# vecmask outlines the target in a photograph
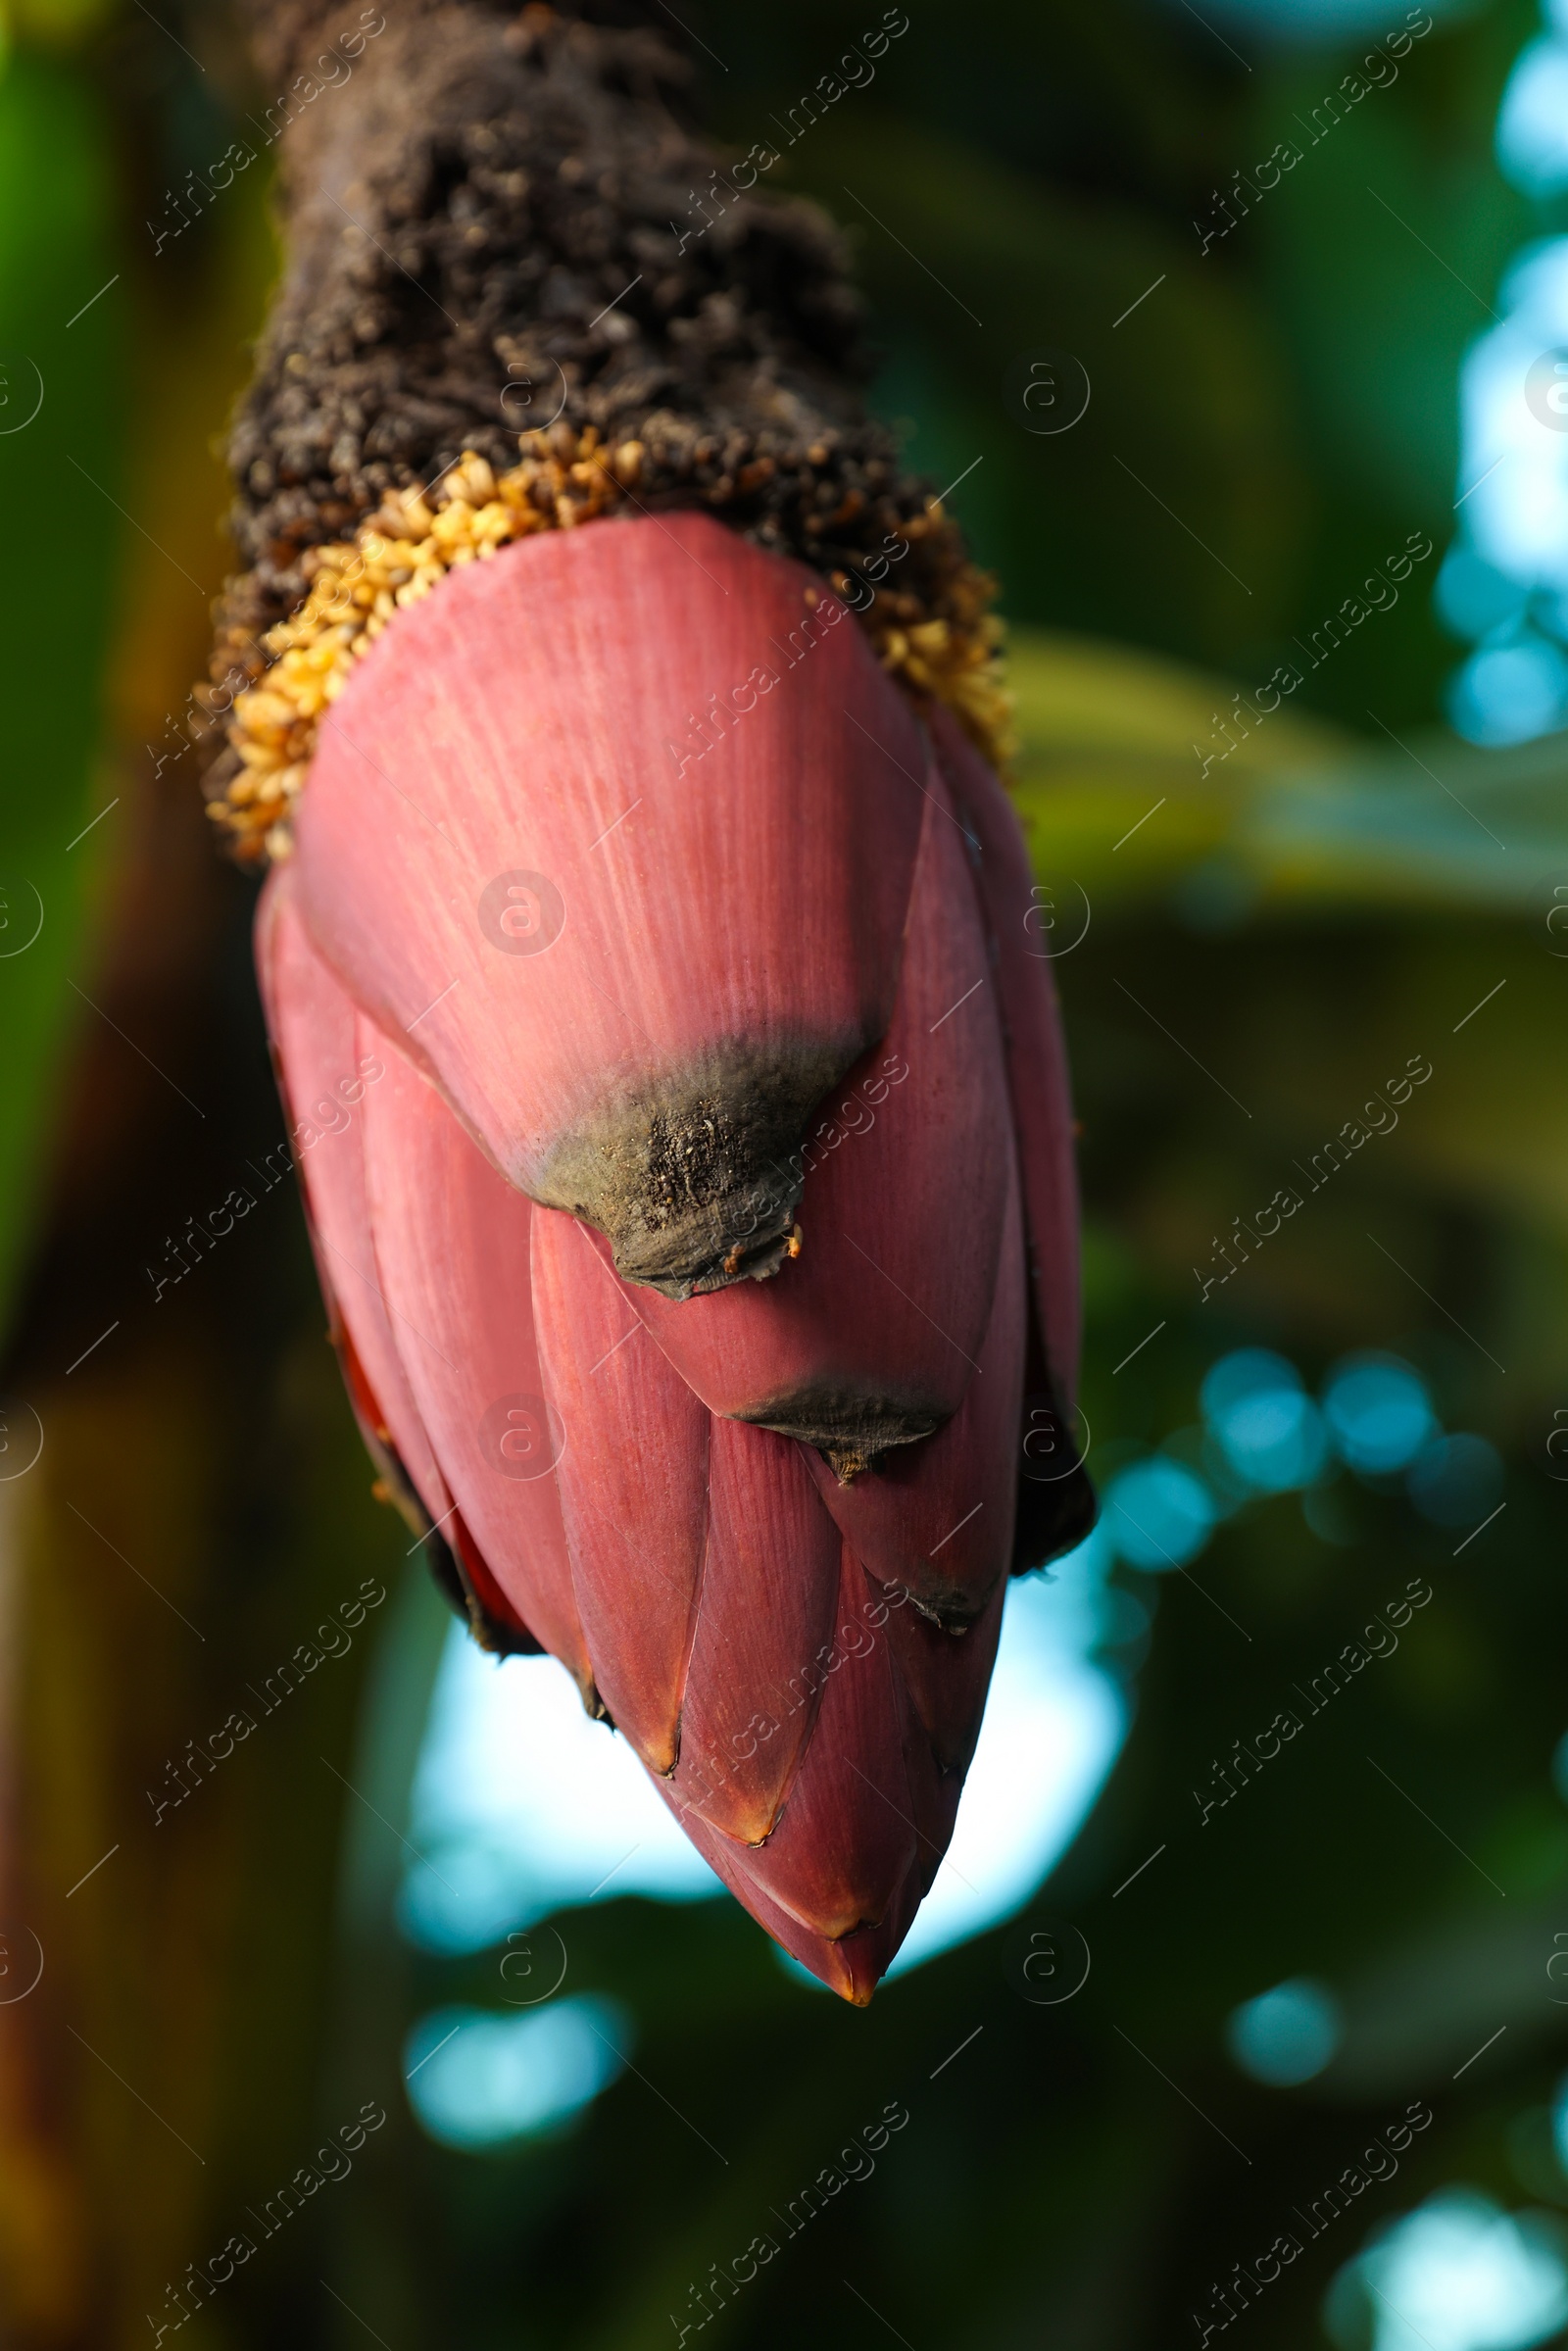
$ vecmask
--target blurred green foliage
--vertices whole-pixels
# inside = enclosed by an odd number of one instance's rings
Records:
[[[988,15],[984,40],[965,41],[947,17],[914,11],[871,81],[787,145],[788,106],[827,70],[861,19],[830,0],[779,13],[714,11],[704,89],[721,128],[741,146],[771,138],[783,159],[768,177],[821,198],[854,237],[880,353],[879,404],[916,426],[909,457],[942,487],[984,455],[957,507],[1016,618],[1131,639],[1258,681],[1412,528],[1443,539],[1455,492],[1455,366],[1481,326],[1503,260],[1536,221],[1492,164],[1492,127],[1506,70],[1536,22],[1530,0],[1499,0],[1414,45],[1397,75],[1312,147],[1299,123],[1366,43],[1284,51],[1229,23],[1227,38],[1177,7],[1128,0],[1046,12],[1013,3]],[[1312,683],[1307,699],[1360,726],[1374,680],[1390,723],[1428,719],[1448,655],[1423,599],[1411,597],[1376,639],[1359,639]],[[1094,386],[1084,422],[1061,435],[1030,434],[1000,403],[1008,362],[1042,350],[1076,354]],[[1205,253],[1196,224],[1217,219],[1214,196],[1292,136],[1303,160]]]
[[[75,1004],[67,984],[79,959],[84,889],[95,849],[71,845],[90,816],[121,527],[114,495],[120,487],[125,368],[124,303],[112,281],[117,221],[107,121],[95,95],[67,65],[20,51],[0,71],[0,483],[10,537],[9,559],[0,570],[0,636],[7,648],[9,680],[5,724],[4,845],[0,852],[0,1026],[6,1038],[7,1084],[0,1094],[0,1323],[10,1302],[21,1249],[35,1215],[69,1023]]]

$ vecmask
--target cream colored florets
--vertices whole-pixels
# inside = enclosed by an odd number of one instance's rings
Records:
[[[541,531],[574,527],[634,503],[645,452],[635,439],[607,448],[593,426],[575,436],[560,427],[523,437],[521,463],[498,476],[484,459],[468,452],[428,491],[390,491],[350,541],[319,546],[309,559],[310,592],[298,610],[260,640],[268,663],[254,686],[236,696],[225,735],[240,763],[208,812],[231,833],[242,857],[288,856],[294,808],[306,779],[320,718],[397,611],[419,600],[460,564],[491,559],[502,546]],[[981,747],[1000,764],[1008,748],[1009,706],[999,673],[1000,625],[989,612],[990,582],[970,564],[956,581],[956,620],[938,617],[902,625],[872,605],[862,618],[885,666],[916,694],[949,704]],[[949,527],[936,503],[903,527],[910,539]]]

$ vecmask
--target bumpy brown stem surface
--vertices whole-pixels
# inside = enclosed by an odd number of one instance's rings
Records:
[[[556,423],[564,450],[591,424],[608,444],[641,444],[638,504],[705,506],[749,534],[832,575],[897,547],[898,580],[879,594],[882,628],[941,620],[972,636],[986,597],[953,525],[927,516],[927,489],[901,473],[892,437],[864,415],[857,396],[858,313],[831,225],[808,204],[747,191],[762,164],[759,149],[720,168],[676,113],[688,68],[659,31],[528,6],[515,18],[466,0],[387,0],[386,11],[302,3],[257,12],[256,54],[277,100],[287,267],[229,449],[237,494],[231,526],[243,568],[228,588],[215,660],[214,749],[231,692],[266,666],[262,636],[305,595],[315,547],[348,538],[390,489],[429,484],[468,449],[500,470],[516,463],[519,432]],[[234,768],[229,751],[213,771],[219,791]]]

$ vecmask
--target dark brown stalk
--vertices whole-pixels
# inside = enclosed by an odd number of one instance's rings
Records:
[[[236,490],[231,528],[242,565],[226,596],[213,672],[225,697],[263,667],[258,638],[301,603],[315,547],[348,537],[390,489],[430,485],[470,449],[499,471],[517,463],[519,432],[554,424],[563,454],[592,425],[605,442],[642,445],[635,498],[645,509],[697,505],[828,574],[863,563],[895,533],[902,568],[880,602],[883,626],[940,617],[972,632],[985,599],[954,526],[925,521],[928,488],[902,474],[893,438],[859,405],[858,309],[831,224],[808,203],[744,190],[759,159],[719,162],[684,125],[678,111],[690,69],[660,31],[529,5],[516,17],[466,0],[389,0],[387,11],[297,4],[256,11],[255,47],[265,80],[282,93],[267,122],[289,122],[279,143],[286,269],[229,446]],[[214,791],[234,771],[231,751],[217,759]]]

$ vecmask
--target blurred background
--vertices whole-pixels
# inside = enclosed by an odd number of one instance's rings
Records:
[[[1568,24],[1521,0],[1413,9],[1368,0],[999,0],[976,21],[913,0],[872,72],[836,71],[876,11],[686,0],[701,114],[721,141],[778,149],[770,181],[819,198],[855,242],[879,359],[873,397],[1004,582],[1040,916],[1066,1011],[1082,1128],[1088,1316],[1083,1400],[1104,1515],[1079,1552],[1012,1588],[993,1699],[952,1853],[893,1979],[858,2015],[791,1970],[681,1841],[620,1741],[584,1719],[559,1667],[466,1646],[394,1515],[373,1502],[313,1280],[249,968],[250,882],[213,854],[184,725],[225,560],[218,446],[275,267],[262,157],[223,186],[217,166],[267,106],[217,0],[17,0],[0,70],[0,500],[16,530],[0,581],[6,670],[0,801],[0,2340],[23,2351],[153,2344],[630,2351],[684,2342],[1163,2351],[1232,2329],[1276,2351],[1494,2351],[1568,2339]],[[306,1643],[318,1662],[287,1696],[275,1669]],[[215,1233],[234,1186],[258,1205]]]

